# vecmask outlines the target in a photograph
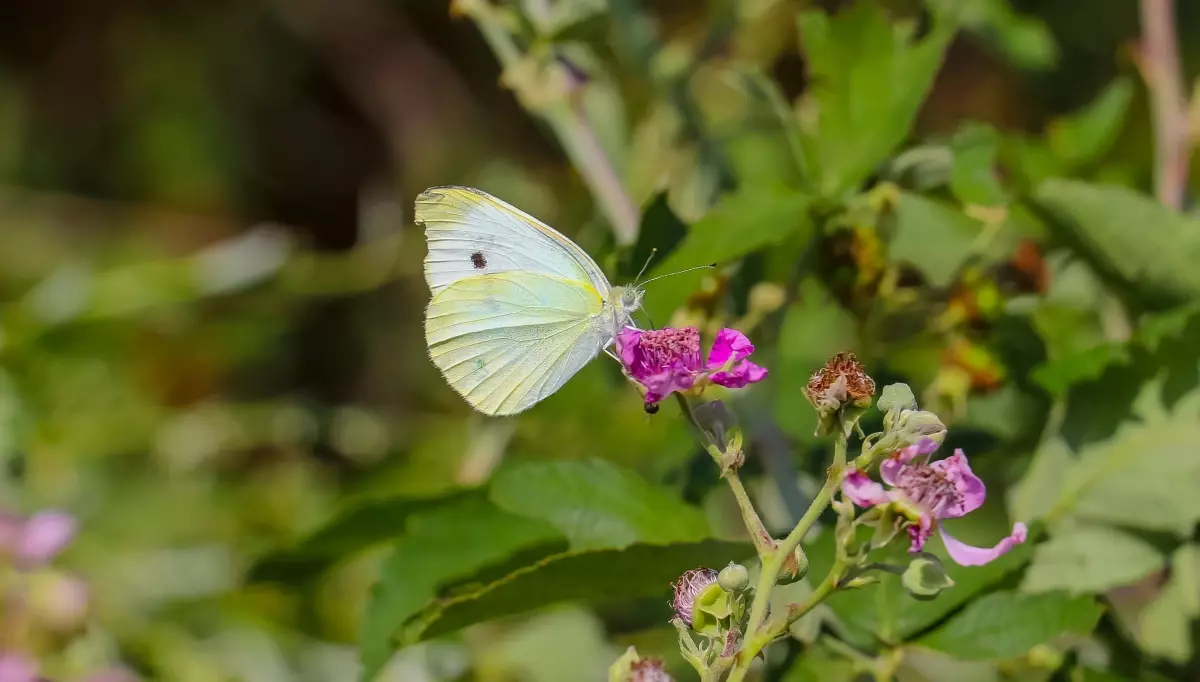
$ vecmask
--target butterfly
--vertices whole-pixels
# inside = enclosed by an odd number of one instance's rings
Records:
[[[501,200],[477,189],[455,186],[430,187],[416,198],[415,223],[424,227],[428,246],[423,272],[433,296],[426,310],[425,332],[430,357],[451,386],[476,410],[489,415],[512,415],[525,411],[557,390],[609,345],[641,305],[643,292],[639,286],[612,286],[593,259],[575,243],[544,223]]]

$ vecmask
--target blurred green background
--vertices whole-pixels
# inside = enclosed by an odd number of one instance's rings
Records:
[[[968,539],[998,538],[1013,520],[1041,521],[1049,539],[896,634],[876,601],[833,603],[820,643],[810,631],[772,651],[764,679],[853,680],[845,641],[865,656],[901,651],[908,680],[1197,679],[1195,631],[1200,608],[1198,366],[1200,359],[1200,218],[1154,201],[1157,169],[1152,50],[1133,0],[900,0],[879,2],[550,0],[448,3],[441,0],[5,0],[0,22],[0,510],[14,515],[61,508],[77,518],[80,532],[63,554],[34,572],[5,568],[0,655],[33,657],[52,681],[122,678],[187,682],[355,680],[363,657],[385,661],[400,626],[434,597],[491,581],[563,544],[561,535],[514,543],[485,558],[467,558],[456,544],[490,542],[496,499],[470,497],[495,474],[563,459],[630,493],[699,506],[714,538],[739,539],[732,499],[670,403],[650,417],[611,361],[596,361],[552,398],[515,420],[476,416],[441,380],[423,348],[424,236],[412,223],[412,198],[431,184],[479,186],[563,230],[622,283],[658,248],[652,273],[717,260],[721,270],[652,284],[642,322],[735,326],[754,338],[771,379],[730,399],[750,438],[747,480],[773,531],[786,531],[804,510],[828,458],[801,390],[811,372],[836,350],[855,350],[879,385],[904,380],[950,427],[949,446],[966,448],[992,494],[986,512],[954,529]],[[402,649],[385,674],[395,682],[596,682],[626,645],[676,661],[664,580],[617,596],[580,589],[462,615],[449,636]],[[999,620],[960,643],[945,643],[968,601],[1050,591],[1102,604],[1104,614],[986,651],[969,649],[1018,627]],[[1171,16],[1182,50],[1184,98],[1200,65],[1200,3],[1186,1]],[[382,561],[399,541],[380,595],[412,606],[377,604],[359,627]],[[620,177],[616,200],[596,188],[597,162]],[[73,602],[53,582],[69,575],[88,586]],[[581,567],[573,581],[614,570],[599,562]],[[622,226],[622,200],[641,214]]]

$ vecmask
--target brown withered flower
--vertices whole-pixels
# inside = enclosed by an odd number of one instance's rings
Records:
[[[868,406],[875,391],[875,382],[865,371],[853,352],[840,352],[828,360],[825,366],[815,372],[810,379],[805,389],[805,394],[809,401],[820,411],[835,409],[848,402],[861,407]]]

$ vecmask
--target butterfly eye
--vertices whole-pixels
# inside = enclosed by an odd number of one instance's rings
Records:
[[[660,408],[656,402],[652,404],[648,404],[644,406],[644,410],[646,414],[653,415],[658,413]]]
[[[471,261],[474,268],[479,269],[483,269],[486,267],[487,263],[483,253],[478,251],[471,254]]]

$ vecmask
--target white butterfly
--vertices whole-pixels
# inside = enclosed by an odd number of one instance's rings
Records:
[[[476,409],[491,416],[520,413],[557,391],[562,385],[610,344],[641,304],[642,290],[638,287],[612,287],[593,259],[571,240],[535,218],[478,189],[450,186],[428,189],[417,197],[415,221],[425,228],[429,251],[424,262],[425,277],[433,295],[426,312],[426,337],[430,356],[451,386]]]

